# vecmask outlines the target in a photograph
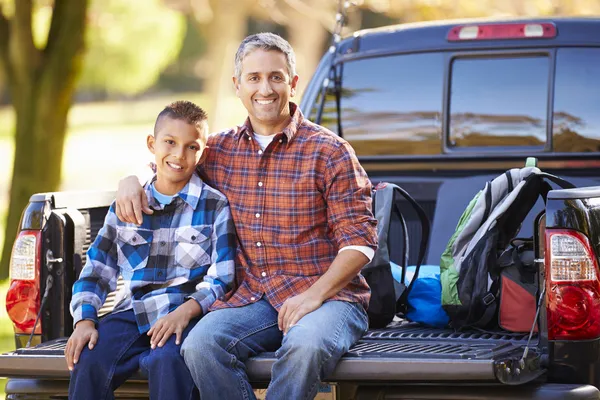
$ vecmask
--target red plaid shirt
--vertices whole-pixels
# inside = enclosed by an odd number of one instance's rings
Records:
[[[377,245],[376,222],[371,211],[371,185],[352,148],[346,141],[324,128],[305,119],[295,104],[290,103],[292,119],[289,125],[277,135],[263,152],[254,139],[249,119],[241,127],[210,136],[208,141],[209,153],[199,172],[208,183],[226,195],[229,201],[239,243],[236,258],[236,275],[237,289],[228,300],[214,302],[212,309],[242,306],[259,300],[263,295],[278,311],[286,299],[304,292],[325,273],[341,248],[352,245],[365,246],[375,249]],[[370,296],[370,290],[363,276],[358,275],[332,299],[360,303],[367,309]]]

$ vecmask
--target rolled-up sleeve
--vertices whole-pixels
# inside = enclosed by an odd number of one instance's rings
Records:
[[[371,184],[366,173],[360,164],[351,146],[347,143],[341,143],[328,158],[325,174],[325,198],[327,203],[328,223],[338,249],[350,246],[366,246],[374,250],[377,248],[376,220],[373,215],[371,205]]]

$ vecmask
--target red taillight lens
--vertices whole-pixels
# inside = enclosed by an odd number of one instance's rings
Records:
[[[19,333],[31,333],[40,307],[39,279],[39,271],[41,252],[41,231],[22,231],[16,238],[11,256],[10,267],[10,284],[6,298],[6,307],[8,315],[15,327],[15,331]],[[41,333],[41,328],[39,324],[36,328],[36,333]]]
[[[580,340],[596,338],[600,337],[600,283],[598,279],[598,262],[593,252],[587,237],[577,231],[546,229],[546,301],[548,324],[548,336],[550,340]]]

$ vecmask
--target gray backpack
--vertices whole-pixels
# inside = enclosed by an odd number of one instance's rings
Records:
[[[366,279],[371,289],[371,297],[368,309],[369,322],[370,328],[377,328],[384,327],[391,322],[397,313],[406,311],[408,294],[417,278],[420,266],[425,256],[429,234],[430,224],[426,214],[422,208],[405,190],[394,184],[388,183],[379,183],[373,193],[373,212],[378,221],[377,230],[379,244],[372,261],[364,267],[361,272]],[[408,256],[409,242],[408,231],[406,221],[398,203],[403,197],[414,209],[420,219],[422,236],[414,277],[407,288],[404,284]],[[399,219],[403,234],[402,275],[401,282],[395,281],[391,271],[390,258],[390,250],[392,246],[398,245],[395,238],[390,238],[390,228],[394,215]]]

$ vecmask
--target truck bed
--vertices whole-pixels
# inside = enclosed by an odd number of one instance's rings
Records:
[[[527,340],[527,335],[477,331],[457,332],[451,330],[427,328],[414,323],[398,322],[384,329],[371,330],[343,357],[329,381],[336,382],[341,381],[372,382],[392,381],[396,382],[441,381],[523,383],[533,380],[543,373],[539,360],[534,362],[537,339],[533,338],[527,363],[531,368],[518,368]],[[62,338],[46,342],[31,348],[21,348],[0,356],[0,376],[15,377],[56,378],[68,378],[69,374],[63,354],[67,338]],[[253,383],[269,382],[271,368],[275,358],[274,353],[264,353],[247,361],[248,375]],[[134,379],[144,379],[139,373]]]

